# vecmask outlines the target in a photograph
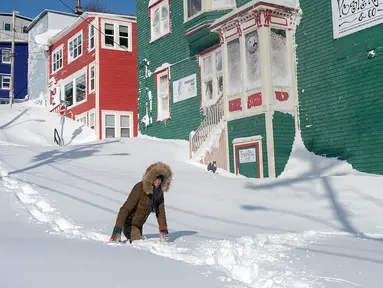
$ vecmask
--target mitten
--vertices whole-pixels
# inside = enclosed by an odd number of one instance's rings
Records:
[[[114,228],[110,241],[119,242],[121,242],[121,238],[122,228],[118,227],[114,227]]]

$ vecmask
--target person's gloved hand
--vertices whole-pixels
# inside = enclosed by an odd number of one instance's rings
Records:
[[[121,242],[121,238],[122,228],[118,227],[114,227],[114,228],[110,241],[115,242]]]
[[[168,242],[168,231],[167,229],[165,230],[161,230],[160,233],[160,240],[166,242]]]

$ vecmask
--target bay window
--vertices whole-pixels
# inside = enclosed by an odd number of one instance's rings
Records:
[[[150,13],[151,35],[151,42],[152,42],[170,33],[170,11],[169,0],[163,0],[153,6],[149,7]]]
[[[246,70],[245,68],[246,76],[246,91],[254,89],[260,87],[261,83],[260,57],[258,41],[258,31],[254,30],[245,35],[245,54]]]
[[[288,53],[286,35],[286,30],[271,28],[270,36],[271,56],[271,65],[273,84],[277,86],[281,86],[283,87],[290,86],[288,63]]]
[[[227,44],[228,66],[228,96],[237,94],[241,92],[242,78],[241,58],[240,43],[239,38],[231,41]]]

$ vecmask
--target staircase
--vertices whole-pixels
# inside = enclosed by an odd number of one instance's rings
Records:
[[[207,158],[211,159],[212,157],[219,164],[221,161],[226,162],[226,154],[221,151],[212,156],[214,150],[220,151],[221,142],[225,141],[225,137],[221,137],[225,127],[224,108],[224,99],[222,95],[215,104],[207,108],[207,112],[205,117],[196,131],[192,131],[189,136],[190,154],[190,158],[195,161],[198,161],[205,164]],[[220,168],[227,165],[216,165]],[[223,159],[216,159],[214,158],[225,158]]]

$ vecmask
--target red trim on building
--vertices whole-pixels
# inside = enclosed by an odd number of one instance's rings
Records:
[[[261,165],[260,160],[260,150],[259,145],[260,141],[256,141],[252,142],[244,144],[234,144],[234,150],[235,168],[235,172],[237,176],[239,172],[239,160],[237,156],[237,149],[245,148],[250,147],[256,147],[256,151],[257,155],[256,157],[258,169],[258,178],[260,178]]]

